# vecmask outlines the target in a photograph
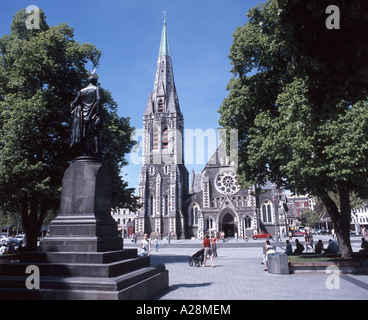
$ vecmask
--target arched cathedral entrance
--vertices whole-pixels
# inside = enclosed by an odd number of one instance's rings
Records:
[[[228,212],[226,212],[223,217],[222,220],[220,228],[220,230],[224,232],[225,233],[225,237],[234,237],[235,233],[239,234],[238,233],[238,229],[237,226],[235,222],[234,216],[232,213]]]

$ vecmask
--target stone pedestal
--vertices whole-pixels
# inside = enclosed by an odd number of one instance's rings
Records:
[[[137,257],[137,249],[123,249],[123,239],[118,234],[117,225],[110,213],[110,207],[112,183],[109,171],[102,159],[90,157],[81,157],[76,159],[66,171],[63,178],[60,211],[59,215],[50,223],[50,234],[42,242],[40,251],[21,254],[20,262],[0,264],[0,299],[65,299],[82,300],[101,299],[105,300],[132,299],[151,299],[168,289],[168,273],[164,265],[150,266],[150,257]],[[40,289],[30,290],[26,288],[26,269],[29,265],[38,266],[40,278]]]
[[[41,251],[48,252],[98,252],[118,250],[123,250],[123,239],[118,234],[117,225],[111,214],[111,204],[112,182],[109,171],[107,167],[100,158],[88,157],[81,157],[76,159],[66,171],[63,178],[61,199],[60,212],[56,219],[51,222],[50,227],[50,236],[44,239],[41,246]]]

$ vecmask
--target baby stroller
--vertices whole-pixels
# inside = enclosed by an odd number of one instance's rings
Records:
[[[189,265],[192,266],[195,264],[196,268],[197,267],[201,266],[202,263],[204,258],[204,249],[202,249],[198,251],[189,258]]]

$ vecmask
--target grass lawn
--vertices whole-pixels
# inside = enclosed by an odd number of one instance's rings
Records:
[[[294,262],[299,261],[297,262],[316,261],[330,261],[342,259],[342,258],[334,256],[335,257],[326,256],[328,255],[316,254],[302,254],[300,255],[292,255],[288,256],[288,261],[290,262]]]
[[[312,261],[310,262],[316,261],[314,262],[323,261],[349,261],[356,260],[364,258],[367,258],[367,255],[363,255],[355,254],[351,257],[347,257],[331,256],[324,254],[304,253],[306,254],[296,255],[292,255],[288,256],[288,262],[307,262]]]

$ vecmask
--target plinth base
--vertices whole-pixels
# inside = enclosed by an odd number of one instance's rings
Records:
[[[163,265],[150,266],[150,257],[137,257],[137,249],[128,249],[126,250],[97,253],[68,253],[62,252],[46,253],[36,252],[24,253],[21,257],[20,262],[0,264],[0,299],[15,300],[118,300],[132,299],[136,300],[151,299],[168,289],[168,272]],[[31,265],[39,268],[39,289],[26,289],[26,283],[27,279],[26,268]],[[36,284],[37,278],[32,282]]]
[[[164,265],[150,266],[150,257],[137,257],[137,249],[123,250],[123,239],[119,236],[116,222],[111,216],[111,198],[112,182],[108,168],[100,158],[88,157],[80,157],[75,160],[64,174],[59,215],[50,223],[50,234],[41,242],[41,251],[22,254],[19,262],[0,264],[0,299],[43,299],[50,300],[59,299],[88,300],[101,299],[105,300],[130,299],[152,299],[168,288],[168,273]],[[27,278],[31,276],[26,271],[31,264],[38,271],[32,279],[36,289],[27,289]]]

